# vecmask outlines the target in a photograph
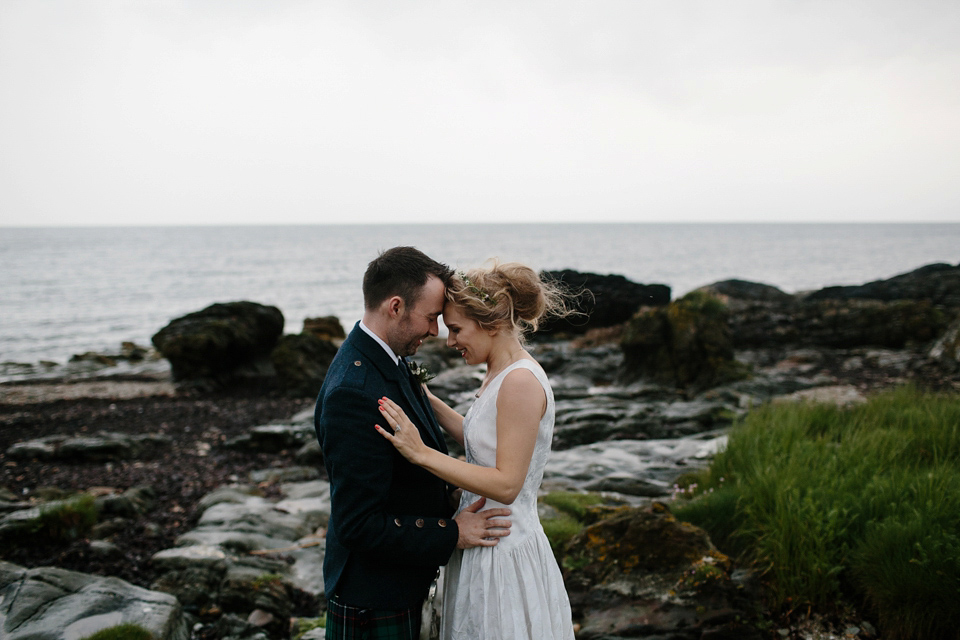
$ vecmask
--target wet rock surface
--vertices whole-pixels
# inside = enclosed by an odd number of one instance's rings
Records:
[[[578,638],[590,640],[625,638],[760,638],[760,633],[746,623],[752,604],[742,585],[732,578],[732,562],[715,548],[704,530],[676,520],[663,503],[655,503],[649,507],[628,510],[588,526],[569,543],[562,556],[565,579],[575,617],[582,622]]]
[[[909,382],[937,388],[960,389],[956,311],[949,285],[954,268],[936,268],[904,275],[935,280],[929,297],[815,297],[808,300],[756,283],[728,280],[705,289],[723,304],[716,327],[696,318],[697,305],[673,305],[640,311],[671,327],[652,339],[643,323],[591,331],[573,340],[541,340],[529,346],[549,375],[558,407],[553,453],[544,475],[543,491],[593,491],[615,506],[600,512],[562,556],[581,638],[754,638],[756,632],[746,625],[752,578],[716,551],[700,531],[676,522],[659,501],[669,499],[678,476],[705,465],[725,442],[729,426],[753,407],[770,402],[827,402],[851,407],[873,390]],[[89,377],[0,386],[0,534],[17,543],[0,545],[5,575],[20,576],[44,566],[83,572],[92,583],[109,576],[124,580],[131,594],[146,592],[176,599],[193,638],[287,638],[291,618],[320,614],[324,607],[321,567],[329,494],[312,425],[312,399],[294,399],[269,386],[230,387],[204,395],[173,394],[160,377],[142,381],[155,395],[107,398],[51,393],[56,388],[91,383]],[[472,402],[483,371],[466,365],[438,339],[426,342],[416,357],[438,376],[430,387],[439,396],[465,413]],[[97,511],[96,523],[75,522],[62,539],[22,539],[35,530],[41,513],[85,504]],[[720,353],[722,364],[746,374],[703,381],[701,374],[677,376],[680,367],[698,368]],[[654,367],[635,367],[642,360],[672,363],[669,377]],[[71,364],[99,371],[111,366],[88,358]],[[100,386],[130,381],[101,377]],[[867,325],[886,322],[883,336]],[[776,327],[803,326],[793,334]],[[838,341],[821,336],[859,336]]]
[[[325,528],[330,511],[328,482],[316,481],[282,484],[276,496],[265,499],[255,485],[234,485],[221,488],[205,496],[200,503],[201,515],[195,528],[177,538],[176,546],[153,554],[152,563],[162,572],[151,587],[175,595],[189,613],[212,628],[220,623],[217,613],[224,612],[248,620],[260,620],[259,626],[279,634],[292,615],[315,615],[320,612],[323,595],[322,568]]]
[[[117,578],[97,576],[50,567],[29,569],[0,560],[0,634],[8,640],[77,640],[102,629],[124,624],[137,624],[159,640],[188,640],[189,627],[178,600],[173,596],[135,586]]]

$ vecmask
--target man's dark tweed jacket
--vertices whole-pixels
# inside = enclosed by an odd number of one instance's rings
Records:
[[[314,423],[331,486],[332,510],[328,527],[323,571],[327,598],[338,595],[344,604],[374,609],[406,609],[420,606],[439,566],[446,563],[456,546],[458,534],[446,482],[405,460],[374,428],[375,423],[390,429],[379,410],[377,400],[385,395],[399,404],[418,428],[424,443],[445,453],[447,449],[435,417],[416,380],[401,381],[401,372],[382,347],[361,329],[357,324],[340,348],[328,370],[317,401]]]

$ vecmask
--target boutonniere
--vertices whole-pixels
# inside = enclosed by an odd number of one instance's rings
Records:
[[[436,375],[429,372],[429,371],[425,366],[413,361],[408,360],[407,363],[409,369],[411,373],[421,384],[425,384],[436,377]]]

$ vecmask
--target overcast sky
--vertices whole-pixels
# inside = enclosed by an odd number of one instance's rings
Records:
[[[605,0],[491,1],[0,0],[0,225],[575,221],[923,221],[960,222],[960,3],[955,0],[819,0],[759,2]]]

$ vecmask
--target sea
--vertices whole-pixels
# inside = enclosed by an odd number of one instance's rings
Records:
[[[348,330],[362,315],[360,284],[365,266],[379,251],[397,245],[413,245],[440,261],[461,269],[479,265],[492,258],[521,261],[539,269],[569,269],[604,274],[619,274],[639,283],[670,285],[674,299],[700,286],[731,278],[767,283],[790,293],[837,285],[850,285],[888,278],[934,262],[960,263],[960,224],[609,224],[379,225],[0,228],[0,363],[66,363],[75,353],[117,353],[125,340],[148,347],[151,336],[173,319],[217,302],[248,300],[278,307],[284,315],[286,333],[299,333],[305,318],[335,314]],[[8,366],[0,377],[10,379]]]

